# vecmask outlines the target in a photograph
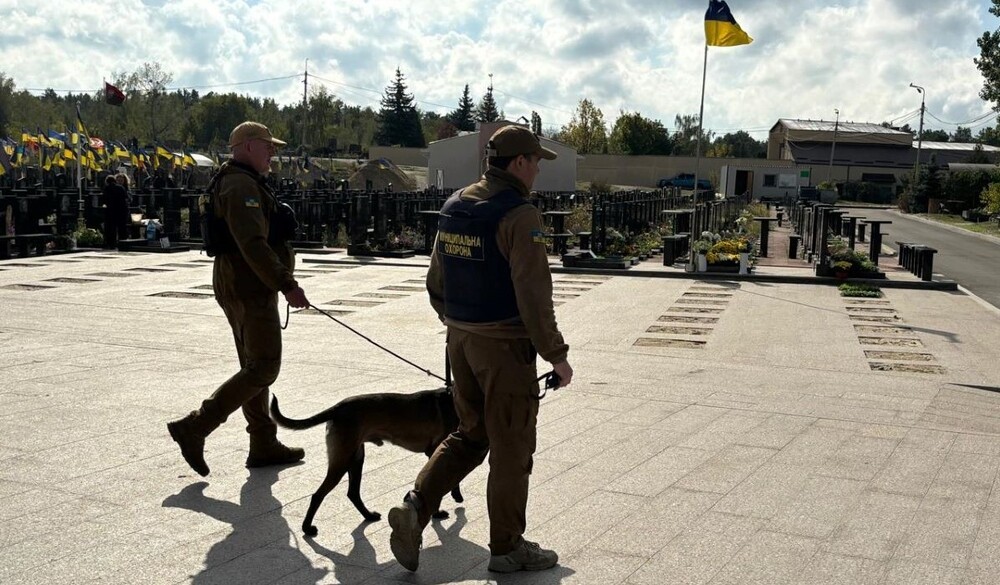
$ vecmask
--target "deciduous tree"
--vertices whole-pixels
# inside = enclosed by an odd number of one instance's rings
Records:
[[[582,99],[579,103],[577,110],[570,122],[562,127],[557,138],[574,147],[579,154],[599,154],[607,152],[607,132],[602,112],[587,99]]]

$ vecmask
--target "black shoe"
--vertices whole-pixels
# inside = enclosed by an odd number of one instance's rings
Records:
[[[250,452],[246,461],[246,468],[254,468],[271,466],[286,465],[301,461],[304,457],[304,448],[288,447],[275,440],[262,447],[251,445]]]
[[[204,449],[205,437],[192,428],[194,413],[180,420],[168,423],[167,428],[171,437],[180,447],[183,458],[195,472],[202,476],[207,476],[210,471],[204,457]]]

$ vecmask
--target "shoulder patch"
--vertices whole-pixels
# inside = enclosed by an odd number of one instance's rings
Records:
[[[255,196],[247,196],[245,199],[245,207],[257,208],[261,207],[260,206],[260,201],[259,197]]]
[[[547,242],[545,234],[540,230],[536,229],[531,231],[532,242],[538,244],[546,244]]]

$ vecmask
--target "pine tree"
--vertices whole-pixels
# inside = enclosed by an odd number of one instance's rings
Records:
[[[449,113],[447,117],[453,126],[459,131],[475,131],[475,120],[474,116],[475,110],[475,103],[471,98],[468,83],[464,88],[463,94],[459,101],[459,105],[457,109]]]
[[[383,146],[399,145],[405,147],[425,147],[426,143],[421,126],[419,113],[414,105],[414,99],[412,95],[406,93],[405,77],[397,67],[395,80],[386,88],[385,93],[381,101],[381,109],[378,115],[379,128],[374,139],[375,144]]]
[[[497,105],[493,96],[493,87],[491,83],[482,99],[477,107],[475,112],[476,120],[480,122],[495,122],[503,119],[503,112],[497,110]]]

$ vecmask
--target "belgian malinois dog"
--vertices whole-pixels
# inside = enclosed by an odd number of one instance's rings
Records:
[[[327,426],[326,441],[328,461],[328,473],[312,497],[302,525],[303,532],[309,536],[317,536],[318,530],[312,523],[315,515],[325,497],[341,480],[346,472],[349,480],[347,495],[349,499],[367,521],[381,520],[381,515],[368,509],[362,501],[360,489],[366,442],[378,445],[388,442],[413,452],[422,453],[430,457],[441,442],[458,427],[459,422],[449,388],[440,388],[408,394],[394,393],[379,393],[346,398],[332,407],[306,419],[298,420],[287,418],[279,411],[277,397],[272,397],[270,412],[272,419],[281,427],[297,430],[310,428],[325,422]],[[457,485],[450,493],[457,503],[464,499]],[[434,518],[447,517],[447,512],[437,511]]]

